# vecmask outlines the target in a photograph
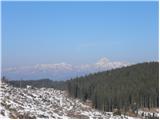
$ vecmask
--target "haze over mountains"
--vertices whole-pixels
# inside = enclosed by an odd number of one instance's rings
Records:
[[[74,65],[66,63],[48,64],[38,64],[31,66],[13,67],[6,68],[2,68],[2,74],[10,79],[34,79],[49,78],[55,80],[65,80],[79,76],[82,76],[91,73],[107,70],[118,68],[129,65],[129,63],[125,62],[115,61],[111,61],[108,59],[104,57],[105,58],[102,58],[95,63],[93,64],[88,64]]]

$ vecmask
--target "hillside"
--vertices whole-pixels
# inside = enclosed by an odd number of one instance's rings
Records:
[[[157,62],[151,62],[149,63],[143,63],[130,66],[116,69],[112,70],[88,75],[88,76],[76,78],[68,81],[68,91],[71,96],[82,99],[83,101],[90,100],[93,102],[93,107],[100,110],[107,111],[113,111],[115,108],[121,110],[121,112],[127,113],[128,111],[132,110],[132,112],[136,113],[139,108],[147,108],[149,109],[154,108],[158,108],[159,106],[159,63]]]
[[[79,118],[87,119],[85,118],[96,119],[101,118],[105,119],[112,118],[134,118],[124,115],[113,115],[112,112],[105,112],[99,111],[90,107],[87,103],[85,103],[78,99],[74,99],[68,96],[68,95],[66,91],[56,90],[52,88],[36,88],[29,86],[26,87],[28,88],[17,88],[5,83],[1,83],[0,98],[1,96],[0,103],[0,118],[2,119],[6,118],[19,119],[60,119],[75,118]],[[152,113],[146,113],[146,115],[150,114],[154,114]],[[158,116],[157,112],[155,114]]]

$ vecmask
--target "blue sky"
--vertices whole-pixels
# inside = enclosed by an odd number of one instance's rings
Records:
[[[138,62],[158,60],[158,2],[2,2],[2,65],[3,67],[28,65],[46,63],[57,63],[64,62],[74,64],[95,63],[100,57],[106,57],[115,61]]]

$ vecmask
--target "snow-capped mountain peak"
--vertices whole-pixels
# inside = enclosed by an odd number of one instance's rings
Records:
[[[104,57],[105,58],[101,58],[96,64],[96,67],[100,69],[105,70],[113,69],[125,66],[129,65],[128,64],[128,63],[116,61],[111,61],[108,59]]]
[[[96,64],[97,65],[103,66],[104,65],[108,64],[110,62],[108,58],[104,57],[100,59]]]

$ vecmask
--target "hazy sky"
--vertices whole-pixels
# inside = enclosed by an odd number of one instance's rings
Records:
[[[158,2],[2,2],[2,67],[13,66],[20,66],[45,63],[57,63],[64,62],[74,64],[94,63],[98,59],[102,57],[106,57],[112,60],[131,62],[138,62],[158,60]]]

